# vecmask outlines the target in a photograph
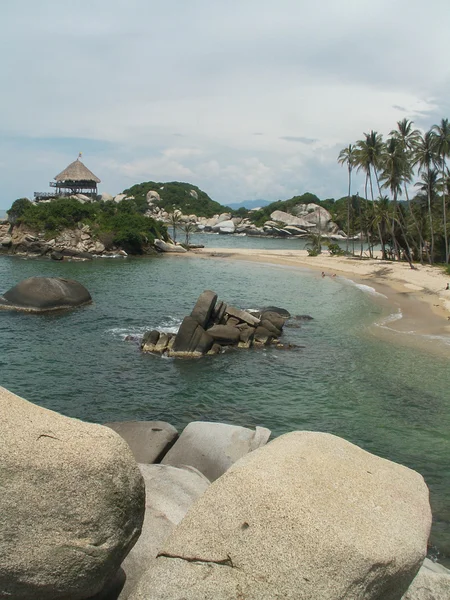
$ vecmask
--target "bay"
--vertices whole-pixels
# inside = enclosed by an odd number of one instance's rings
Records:
[[[373,332],[384,324],[393,309],[380,302],[370,288],[359,288],[344,278],[321,278],[319,274],[306,270],[224,259],[161,256],[153,258],[100,259],[82,263],[0,257],[0,294],[27,277],[38,275],[65,277],[78,280],[90,290],[94,304],[65,314],[31,315],[0,311],[0,384],[31,401],[73,417],[101,423],[115,420],[154,419],[167,420],[180,429],[192,420],[222,421],[252,427],[259,424],[270,428],[275,436],[296,429],[323,431],[338,435],[376,454],[418,470],[430,486],[433,514],[432,551],[445,563],[450,555],[450,407],[448,355],[428,352],[422,345],[390,343]],[[146,330],[154,328],[175,331],[203,289],[214,289],[222,300],[246,309],[278,304],[294,314],[310,314],[314,319],[284,330],[285,342],[305,346],[291,352],[273,349],[230,352],[200,360],[182,361],[141,354],[137,343],[124,340],[127,335],[141,336]],[[291,247],[302,242],[202,235],[194,240],[216,247],[222,244],[237,244],[247,247]]]

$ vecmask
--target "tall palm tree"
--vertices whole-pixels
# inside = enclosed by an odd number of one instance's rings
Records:
[[[179,225],[181,218],[181,212],[175,208],[173,212],[169,214],[169,223],[172,228],[172,234],[173,232],[172,238],[174,243],[176,243],[176,230],[178,225]]]
[[[348,171],[348,187],[347,210],[347,235],[346,248],[347,254],[349,251],[350,223],[351,190],[352,174],[353,168],[356,162],[355,145],[349,144],[348,146],[340,151],[337,161],[342,165],[346,164]]]
[[[365,191],[367,199],[367,186],[370,185],[371,198],[372,202],[372,214],[374,209],[374,199],[372,173],[374,174],[377,184],[380,197],[381,191],[379,183],[378,172],[382,165],[383,147],[383,141],[381,135],[371,129],[370,133],[364,133],[365,139],[360,140],[356,143],[355,160],[357,167],[357,171],[363,170],[366,175]],[[380,243],[384,249],[384,244],[381,229],[377,228],[380,238]],[[370,243],[369,250],[371,257],[372,251]],[[367,233],[370,238],[370,233],[368,229]],[[383,258],[385,253],[383,252]]]
[[[450,156],[450,126],[448,118],[442,119],[440,125],[433,125],[432,130],[435,134],[436,150],[440,160],[442,182],[445,182],[447,169],[446,162],[446,158]],[[449,251],[447,229],[446,206],[446,185],[443,185],[442,201],[443,211],[443,223],[445,247],[445,259],[447,265],[449,262]]]
[[[408,207],[409,213],[413,221],[419,237],[419,242],[420,246],[418,254],[421,262],[423,264],[422,250],[425,246],[421,231],[411,204],[408,192],[408,184],[411,182],[413,170],[412,166],[413,162],[413,154],[416,147],[420,140],[421,136],[420,131],[413,128],[413,121],[405,118],[397,122],[397,129],[392,130],[389,135],[394,138],[399,142],[399,146],[398,150],[404,155],[404,170],[403,187],[405,196]]]
[[[431,265],[434,260],[434,228],[432,212],[432,200],[430,183],[432,179],[431,172],[435,166],[439,163],[439,157],[436,152],[436,140],[435,135],[431,130],[421,135],[414,149],[413,156],[413,165],[418,167],[422,175],[422,179],[425,181],[424,175],[426,175],[426,179],[428,183],[426,187],[428,208],[431,243],[429,260]]]

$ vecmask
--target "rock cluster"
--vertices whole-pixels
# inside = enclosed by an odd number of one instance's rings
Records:
[[[234,307],[218,300],[217,293],[206,289],[199,297],[190,315],[185,317],[177,333],[173,334],[161,332],[154,330],[145,333],[141,342],[141,351],[146,352],[167,355],[173,357],[199,357],[208,354],[218,354],[226,347],[246,348],[273,345],[280,347],[286,347],[279,341],[286,320],[291,315],[285,310],[274,307],[270,307],[256,313],[251,313]]]
[[[303,431],[290,432],[268,443],[270,431],[259,426],[255,430],[221,423],[191,422],[180,435],[170,424],[158,421],[111,423],[106,427],[83,423],[38,407],[0,388],[3,428],[0,440],[0,475],[4,492],[0,497],[0,598],[27,600],[239,600],[307,599],[336,600],[439,600],[449,599],[450,573],[443,567],[424,559],[431,522],[427,488],[421,476],[410,469],[375,456],[331,434]]]
[[[93,236],[89,225],[79,224],[77,228],[71,229],[65,229],[60,232],[53,239],[47,240],[43,232],[38,233],[23,225],[13,225],[5,223],[0,226],[0,251],[25,256],[48,256],[56,260],[61,260],[65,257],[82,260],[90,259],[97,255],[109,256],[116,255],[127,256],[126,252],[117,247],[107,251],[104,244]]]

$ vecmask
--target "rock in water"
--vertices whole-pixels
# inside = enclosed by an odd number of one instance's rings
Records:
[[[32,277],[22,281],[18,284],[6,292],[0,299],[0,309],[11,309],[32,312],[42,312],[51,310],[68,309],[93,302],[91,296],[87,289],[77,281],[60,278],[42,277]]]
[[[125,557],[138,538],[144,517],[145,493],[143,480],[129,447],[121,437],[109,428],[72,419],[35,405],[0,387],[0,411],[2,415],[0,442],[0,478],[2,489],[0,497],[0,597],[18,600],[79,600],[96,595],[114,575]]]
[[[291,600],[400,600],[424,559],[431,522],[427,487],[419,474],[407,468],[375,456],[329,433],[293,432],[282,436],[242,458],[206,490],[170,537],[150,569],[144,574],[130,600],[197,600],[201,598],[219,600],[272,600],[276,598]]]

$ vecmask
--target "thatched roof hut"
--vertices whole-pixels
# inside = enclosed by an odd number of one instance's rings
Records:
[[[75,161],[70,164],[60,173],[54,177],[56,182],[92,182],[99,183],[102,181],[96,176],[77,158]]]

